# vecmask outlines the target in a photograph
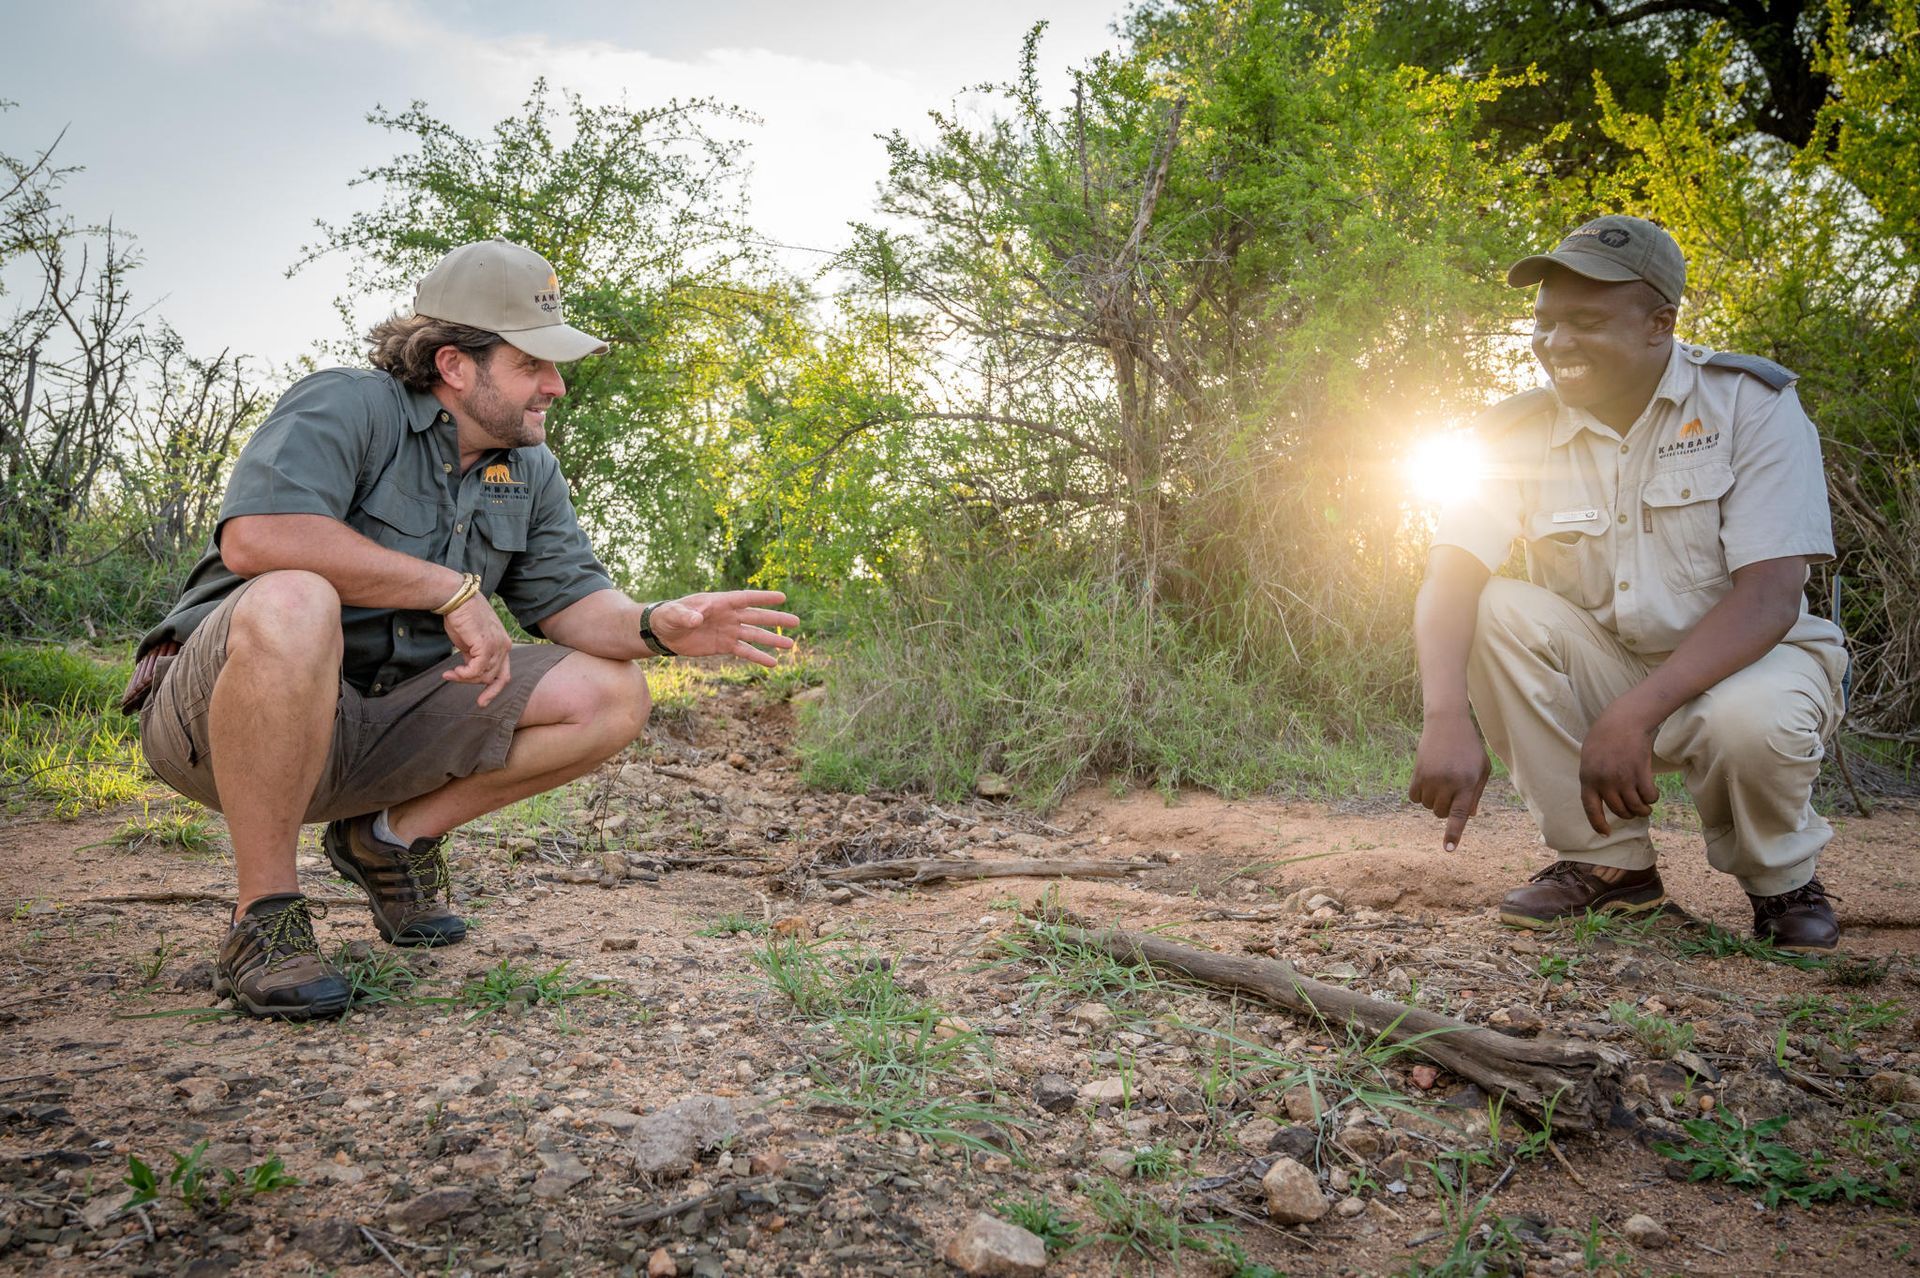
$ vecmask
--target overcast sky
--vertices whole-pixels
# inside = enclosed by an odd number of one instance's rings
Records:
[[[676,0],[575,0],[550,6],[476,0],[0,0],[0,97],[19,104],[0,116],[0,151],[24,158],[67,130],[56,156],[86,169],[68,180],[62,203],[81,220],[114,222],[137,236],[145,262],[132,281],[137,298],[173,324],[198,354],[228,349],[279,363],[342,335],[330,301],[342,290],[347,263],[330,259],[285,278],[318,218],[338,223],[377,197],[349,180],[394,155],[405,140],[364,122],[368,110],[424,100],[433,113],[471,136],[514,111],[537,76],[597,103],[657,104],[671,98],[710,97],[751,110],[765,122],[750,132],[752,222],[764,236],[795,245],[839,246],[846,221],[867,216],[885,160],[874,134],[900,128],[925,137],[925,115],[971,84],[1012,78],[1022,37],[1035,20],[1048,21],[1042,67],[1051,80],[1110,45],[1120,0],[977,0],[916,5],[865,0]]]

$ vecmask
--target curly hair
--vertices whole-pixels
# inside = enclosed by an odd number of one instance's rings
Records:
[[[396,315],[374,326],[366,336],[370,346],[367,358],[374,368],[387,372],[413,391],[427,391],[441,380],[435,361],[438,350],[451,344],[484,363],[504,340],[497,334],[457,323],[419,315]]]

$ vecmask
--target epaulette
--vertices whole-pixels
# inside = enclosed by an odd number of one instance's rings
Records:
[[[1494,437],[1506,434],[1524,423],[1556,412],[1557,402],[1552,392],[1545,388],[1535,388],[1510,397],[1486,410],[1474,421],[1474,430],[1483,436]]]
[[[1754,377],[1776,391],[1784,390],[1798,380],[1798,374],[1773,361],[1762,357],[1714,351],[1706,347],[1682,344],[1682,354],[1691,362],[1701,366],[1731,369]]]

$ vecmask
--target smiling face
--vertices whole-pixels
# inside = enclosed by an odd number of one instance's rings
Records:
[[[1556,266],[1541,280],[1534,307],[1533,352],[1565,404],[1585,409],[1616,430],[1627,430],[1645,407],[1664,373],[1670,352],[1677,309],[1642,281],[1613,283],[1591,280]]]
[[[451,408],[461,426],[461,449],[464,460],[486,449],[534,446],[546,440],[546,414],[555,400],[565,394],[565,383],[553,361],[538,359],[504,342],[477,359],[460,351],[455,368],[441,368]]]

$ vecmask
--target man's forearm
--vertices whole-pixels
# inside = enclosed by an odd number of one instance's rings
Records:
[[[228,521],[221,530],[220,543],[223,561],[238,575],[249,578],[274,570],[305,570],[325,578],[348,606],[430,611],[447,602],[461,586],[460,572],[381,546],[340,521],[322,515],[243,515]]]
[[[1490,575],[1483,565],[1462,549],[1444,546],[1433,548],[1428,572],[1415,601],[1414,631],[1422,691],[1424,717],[1466,716],[1469,712],[1466,670],[1476,624],[1479,596]]]
[[[644,607],[615,588],[597,591],[539,622],[540,633],[548,640],[588,654],[614,660],[633,660],[657,656],[640,638],[640,618]]]
[[[1806,560],[1795,557],[1754,563],[1734,572],[1734,588],[1698,622],[1663,664],[1618,700],[1619,707],[1651,730],[1681,706],[1762,657],[1785,638],[1798,618],[1806,576]]]

